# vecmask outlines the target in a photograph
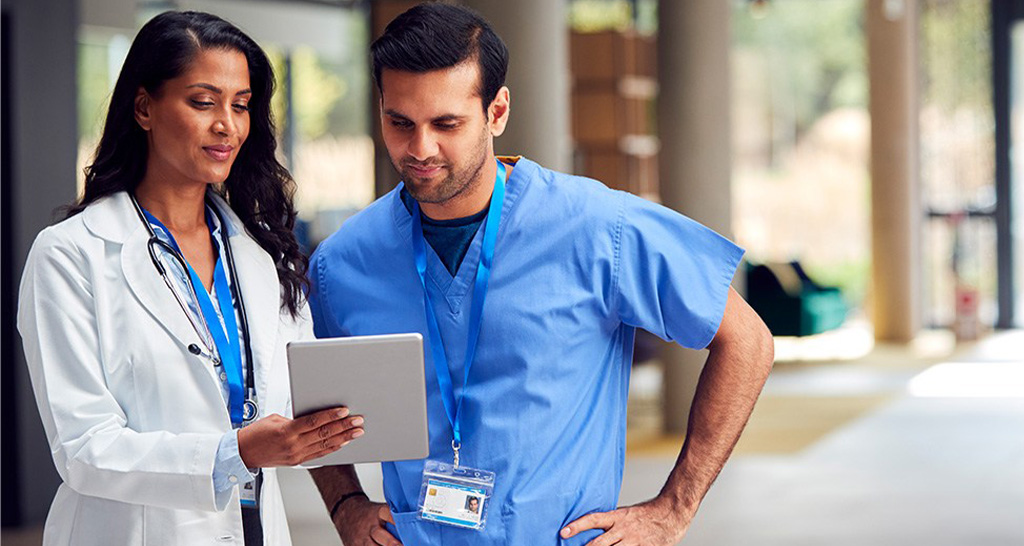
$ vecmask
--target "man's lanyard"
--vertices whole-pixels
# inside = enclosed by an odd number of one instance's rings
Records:
[[[504,198],[506,167],[497,160],[497,172],[484,229],[481,254],[477,267],[469,324],[465,357],[462,393],[456,402],[449,364],[427,286],[426,273],[426,254],[419,205],[414,199],[412,214],[413,245],[417,270],[424,294],[429,340],[436,374],[445,410],[453,432],[454,466],[459,467],[459,450],[461,446],[460,413],[468,382],[470,369],[474,359],[482,320],[482,311],[491,269]]]
[[[161,228],[168,237],[173,248],[182,258],[182,262],[187,266],[193,289],[225,370],[229,391],[229,406],[231,422],[236,428],[243,423],[245,396],[243,382],[239,335],[231,293],[219,251],[214,272],[214,284],[224,328],[211,327],[210,324],[221,324],[209,295],[197,274],[184,258],[172,234],[155,216],[144,210],[144,214],[149,222]],[[209,212],[206,213],[206,220],[212,236],[214,226]]]

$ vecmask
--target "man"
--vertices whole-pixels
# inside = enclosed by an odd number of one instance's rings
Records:
[[[484,20],[465,8],[438,3],[417,6],[396,18],[372,47],[374,76],[381,93],[383,135],[390,157],[405,182],[352,218],[317,250],[311,264],[311,308],[318,337],[417,331],[424,335],[431,462],[407,461],[382,465],[387,506],[368,502],[351,466],[314,469],[313,476],[345,544],[421,545],[674,544],[683,537],[701,501],[734,446],[772,365],[772,338],[758,317],[729,286],[743,251],[715,233],[670,210],[587,179],[553,172],[524,158],[494,158],[493,141],[509,122],[509,91],[504,85],[508,51]],[[691,348],[710,350],[691,411],[689,432],[676,464],[660,494],[650,501],[616,510],[624,459],[626,401],[635,327]],[[481,526],[448,524],[419,517],[427,470],[458,461],[471,472],[493,473],[493,490],[479,505]],[[466,490],[440,481],[447,498],[465,499]],[[431,497],[431,510],[443,511],[442,499]]]

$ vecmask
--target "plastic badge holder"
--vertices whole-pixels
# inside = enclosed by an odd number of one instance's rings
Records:
[[[465,528],[479,530],[484,528],[488,514],[489,500],[493,493],[495,474],[488,471],[461,466],[457,469],[450,463],[428,460],[425,464],[418,506],[420,519]]]

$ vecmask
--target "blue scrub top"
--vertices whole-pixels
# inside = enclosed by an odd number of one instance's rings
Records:
[[[427,277],[457,396],[462,395],[462,465],[496,472],[496,484],[483,531],[461,529],[416,519],[423,461],[383,463],[385,496],[396,521],[398,538],[406,545],[584,544],[601,533],[594,530],[563,541],[557,534],[564,525],[588,513],[615,509],[624,465],[627,397],[635,327],[690,348],[703,348],[713,339],[722,317],[730,283],[744,251],[707,228],[671,210],[624,192],[611,190],[594,180],[554,172],[520,157],[509,177],[476,356],[466,392],[461,388],[474,276],[481,252],[482,230],[477,232],[454,279],[431,247],[427,246]],[[353,217],[319,247],[311,260],[312,291],[309,298],[317,337],[419,332],[429,344],[422,289],[415,267],[411,234],[411,216],[399,198],[401,185]],[[450,462],[452,433],[437,387],[431,352],[425,347],[430,458]]]

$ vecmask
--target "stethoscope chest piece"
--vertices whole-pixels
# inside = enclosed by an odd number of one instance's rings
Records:
[[[250,422],[258,417],[259,411],[258,406],[255,401],[251,399],[247,399],[243,405],[243,422]]]

